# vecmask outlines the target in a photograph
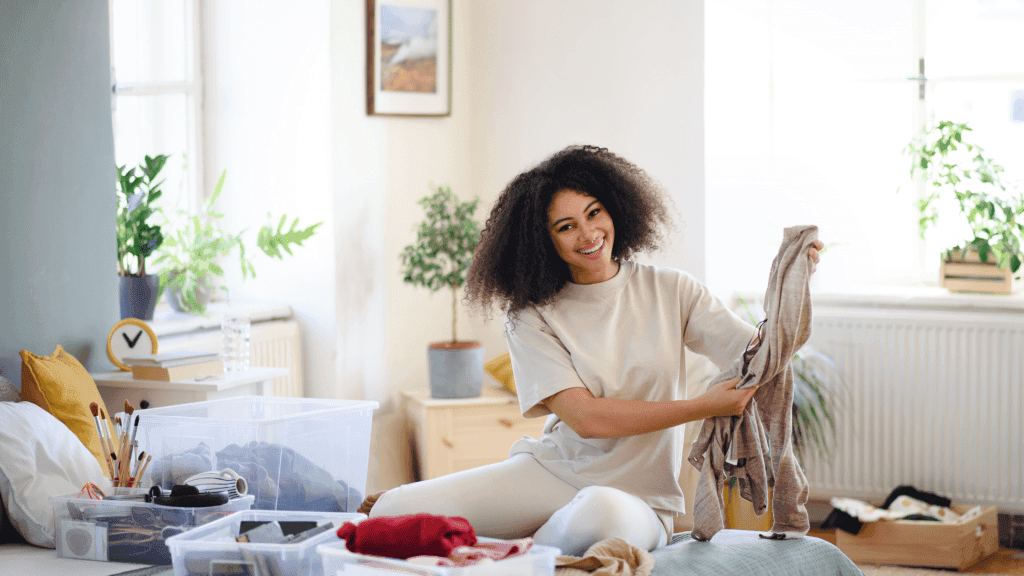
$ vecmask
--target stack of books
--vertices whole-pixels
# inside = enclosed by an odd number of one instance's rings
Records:
[[[224,363],[219,352],[211,351],[183,350],[170,352],[127,357],[122,361],[131,369],[134,379],[165,381],[187,380],[202,376],[214,375],[224,373]]]

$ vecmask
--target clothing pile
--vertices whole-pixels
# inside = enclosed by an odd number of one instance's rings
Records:
[[[914,520],[928,522],[955,523],[971,519],[981,514],[982,506],[975,506],[961,515],[950,509],[951,499],[904,485],[893,490],[882,505],[878,507],[856,499],[836,497],[830,500],[834,509],[822,524],[822,529],[840,529],[855,535],[859,533],[864,523],[897,520]]]
[[[337,530],[338,537],[344,540],[347,549],[353,553],[404,560],[413,564],[443,567],[463,567],[494,562],[527,554],[533,545],[532,538],[486,541],[478,540],[474,529],[466,519],[421,513],[412,515],[379,517],[365,520],[359,523],[346,523]],[[610,538],[596,543],[587,550],[582,557],[558,556],[556,560],[556,576],[649,576],[655,561],[649,552],[631,545],[619,538]],[[393,565],[383,564],[381,568],[394,569]]]
[[[246,482],[250,493],[256,497],[253,509],[274,509],[300,511],[345,512],[354,510],[363,497],[361,492],[340,479],[335,480],[329,472],[290,448],[280,444],[254,441],[243,445],[231,444],[214,454],[206,442],[184,452],[167,454],[154,461],[152,477],[154,483],[167,487],[183,483],[192,476],[204,472],[229,468],[235,470]]]
[[[759,386],[740,416],[719,416],[705,419],[687,458],[701,473],[694,497],[695,519],[691,537],[705,542],[724,528],[723,485],[730,477],[738,478],[741,497],[752,503],[757,514],[762,515],[767,508],[768,488],[774,486],[772,531],[761,537],[776,539],[802,538],[810,527],[805,505],[809,497],[808,482],[794,454],[792,443],[792,412],[794,393],[794,378],[791,363],[792,356],[809,339],[811,327],[811,306],[809,279],[816,266],[808,253],[817,239],[817,226],[786,227],[778,254],[772,264],[764,302],[766,318],[760,327],[759,338],[723,373],[709,384],[710,388],[725,380],[739,378],[737,389]]]
[[[422,513],[405,516],[388,516],[369,519],[359,523],[346,523],[337,530],[338,537],[344,540],[349,551],[354,553],[405,560],[415,564],[445,567],[462,567],[501,560],[527,554],[533,543],[531,538],[507,541],[491,542],[479,542],[475,531],[466,519],[459,517],[447,517]]]

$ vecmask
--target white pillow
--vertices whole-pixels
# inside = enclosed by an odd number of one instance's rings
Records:
[[[50,414],[31,402],[0,402],[0,495],[12,523],[27,541],[38,546],[54,548],[54,532],[53,511],[50,497],[77,493],[87,482],[93,482],[105,490],[111,486],[95,458],[80,440],[62,423]]]

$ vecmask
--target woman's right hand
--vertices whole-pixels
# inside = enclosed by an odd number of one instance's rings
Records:
[[[733,416],[742,414],[747,404],[757,390],[756,386],[740,389],[736,389],[740,379],[739,377],[721,382],[708,389],[699,399],[705,403],[705,408],[710,416]]]

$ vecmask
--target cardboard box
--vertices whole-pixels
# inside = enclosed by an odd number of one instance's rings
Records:
[[[969,520],[953,523],[901,520],[866,523],[856,536],[841,530],[836,530],[836,544],[853,562],[864,563],[891,564],[964,570],[996,552],[998,548],[998,530],[997,507],[983,507],[981,514]],[[966,513],[973,506],[953,505],[951,509],[958,514]]]

